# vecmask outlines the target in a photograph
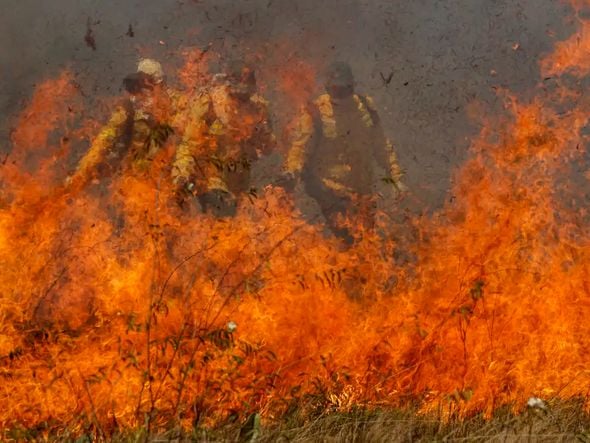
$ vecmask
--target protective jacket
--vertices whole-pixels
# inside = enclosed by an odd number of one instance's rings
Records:
[[[73,176],[73,180],[87,181],[93,177],[105,178],[112,175],[121,170],[130,170],[136,173],[143,173],[148,171],[152,161],[173,131],[174,121],[173,111],[177,106],[178,96],[167,90],[162,90],[146,99],[131,96],[116,107],[107,124],[102,128],[85,155],[81,159]]]
[[[255,94],[246,102],[239,102],[232,98],[223,86],[202,93],[190,106],[190,114],[183,138],[177,149],[172,171],[173,181],[178,184],[191,182],[195,185],[197,193],[203,193],[214,190],[226,191],[235,195],[250,190],[250,170],[253,163],[262,155],[270,153],[276,145],[276,140],[271,127],[267,101],[259,95]]]
[[[295,127],[291,147],[288,153],[284,169],[294,174],[301,172],[307,187],[322,187],[341,196],[368,195],[372,193],[374,182],[374,166],[375,162],[386,170],[393,185],[401,183],[402,173],[391,143],[384,135],[372,98],[356,94],[344,99],[334,99],[327,94],[318,97],[311,105],[304,109]]]

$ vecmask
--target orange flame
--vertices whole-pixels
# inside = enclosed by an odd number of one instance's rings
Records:
[[[114,178],[104,198],[89,192],[66,192],[58,185],[48,192],[42,188],[54,182],[51,132],[68,126],[67,106],[76,94],[67,73],[38,87],[13,136],[13,163],[2,167],[3,198],[0,214],[0,367],[1,428],[41,424],[107,435],[118,427],[148,426],[152,431],[177,423],[187,428],[197,423],[209,424],[258,411],[268,418],[278,417],[295,406],[307,410],[346,410],[358,406],[398,405],[419,400],[424,411],[441,410],[462,415],[483,411],[488,414],[503,404],[523,405],[530,396],[569,398],[587,394],[590,378],[587,357],[590,347],[590,240],[584,227],[588,215],[565,198],[579,187],[561,182],[580,158],[581,130],[588,122],[586,105],[581,101],[566,114],[551,109],[551,99],[561,102],[568,91],[559,90],[548,100],[522,104],[515,97],[507,100],[508,118],[488,121],[471,148],[472,157],[457,173],[453,193],[458,199],[430,218],[412,220],[416,238],[405,267],[396,263],[395,226],[385,220],[375,232],[362,231],[359,241],[348,250],[300,218],[284,191],[269,186],[257,199],[242,199],[236,218],[219,220],[200,214],[189,216],[175,209],[167,176],[168,148],[148,178],[126,173]],[[563,73],[563,58],[544,59],[543,72]],[[28,169],[30,154],[53,168]],[[204,72],[189,63],[183,72]],[[356,301],[349,296],[351,288],[360,294]],[[287,92],[292,77],[285,74]]]
[[[564,41],[556,43],[555,47],[552,53],[542,61],[541,66],[542,75],[546,77],[554,75],[560,75],[569,72],[577,76],[584,76],[588,74],[590,66],[590,62],[587,55],[590,48],[590,20],[580,16],[580,11],[590,6],[587,0],[569,0],[575,12],[575,20],[578,26],[578,30],[571,37]]]

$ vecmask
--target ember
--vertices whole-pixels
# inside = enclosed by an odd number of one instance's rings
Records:
[[[442,410],[447,416],[490,415],[500,406],[545,409],[551,398],[587,397],[590,375],[587,360],[590,346],[590,248],[587,209],[579,202],[588,178],[573,178],[586,150],[589,102],[560,75],[587,76],[587,20],[579,19],[580,34],[560,43],[540,64],[539,78],[556,78],[552,90],[540,82],[538,98],[528,101],[502,91],[506,116],[488,117],[470,147],[470,157],[456,173],[449,203],[430,217],[415,217],[399,226],[396,207],[407,192],[393,147],[380,132],[378,113],[371,100],[349,88],[354,82],[346,64],[331,72],[333,89],[312,101],[320,76],[312,65],[294,56],[278,71],[276,87],[283,102],[291,104],[289,117],[298,116],[286,129],[272,127],[265,95],[270,85],[258,83],[254,67],[236,60],[214,76],[212,65],[224,58],[214,50],[185,50],[180,71],[145,57],[125,81],[124,97],[103,100],[113,113],[104,123],[78,117],[90,113],[69,70],[40,84],[18,118],[10,155],[0,167],[0,294],[0,429],[45,423],[107,438],[117,429],[146,426],[148,432],[179,426],[215,425],[231,418],[276,419],[296,407],[304,411],[349,411],[357,407],[398,406],[418,402],[422,411]],[[305,145],[313,136],[337,139],[339,111],[336,97],[350,99],[362,128],[352,134],[382,144],[373,147],[386,177],[371,177],[385,185],[383,210],[373,210],[374,195],[354,181],[336,182],[352,188],[339,211],[315,196],[320,210],[311,215],[299,204],[306,177],[305,161],[266,180],[255,172],[273,155],[288,158],[296,142]],[[80,160],[72,151],[74,146],[85,146]],[[96,49],[90,26],[85,41]],[[394,74],[379,73],[388,87]],[[334,201],[342,187],[332,187]]]

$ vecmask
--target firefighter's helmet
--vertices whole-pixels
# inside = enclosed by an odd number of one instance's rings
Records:
[[[157,61],[153,59],[149,58],[143,58],[138,62],[137,69],[137,73],[142,73],[148,75],[153,78],[154,83],[158,83],[164,81],[164,72],[161,64]]]
[[[326,84],[330,86],[343,87],[349,87],[354,85],[354,78],[351,67],[347,62],[338,61],[330,64],[326,72]]]

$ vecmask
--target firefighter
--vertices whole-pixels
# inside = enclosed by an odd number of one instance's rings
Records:
[[[95,178],[100,179],[111,176],[121,170],[130,170],[141,175],[148,172],[152,161],[173,131],[171,124],[174,108],[173,97],[166,85],[163,69],[159,62],[151,59],[141,59],[138,65],[136,73],[127,76],[122,83],[128,96],[116,107],[107,124],[103,127],[78,165],[75,171],[66,181],[70,185],[77,183],[82,185]]]
[[[295,125],[291,146],[287,154],[281,184],[288,189],[292,189],[298,180],[302,180],[307,194],[317,202],[331,231],[350,244],[353,240],[350,231],[338,224],[339,215],[357,215],[365,226],[372,227],[374,223],[375,207],[373,192],[377,182],[375,175],[376,166],[386,169],[386,176],[381,178],[400,192],[407,190],[402,181],[402,173],[391,143],[384,134],[374,103],[371,98],[355,93],[353,76],[350,66],[343,62],[335,62],[329,66],[325,85],[326,93],[320,96],[303,110]]]
[[[190,117],[182,140],[177,149],[172,170],[173,180],[178,190],[178,201],[181,206],[185,204],[188,198],[196,195],[204,212],[210,212],[219,217],[235,215],[238,199],[243,195],[253,191],[251,187],[251,167],[263,155],[270,154],[277,143],[271,126],[267,100],[257,93],[256,75],[253,69],[242,61],[236,60],[228,64],[224,73],[216,76],[216,84],[199,95],[194,102],[190,104]]]

